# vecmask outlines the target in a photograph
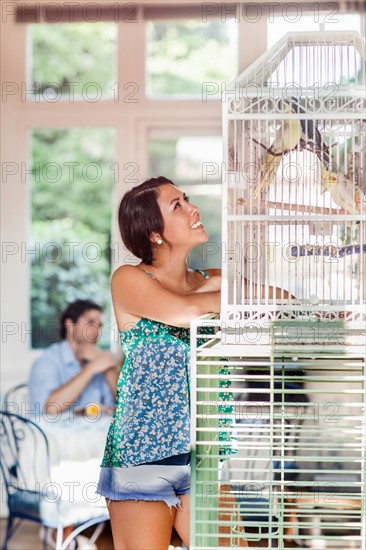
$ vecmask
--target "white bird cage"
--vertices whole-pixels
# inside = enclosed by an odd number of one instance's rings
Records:
[[[194,550],[248,547],[295,548],[304,541],[313,550],[348,548],[366,549],[366,375],[365,332],[366,310],[366,103],[365,38],[354,32],[289,33],[240,76],[224,96],[224,134],[226,170],[223,175],[223,278],[221,319],[205,318],[191,322],[192,509],[190,547]],[[236,444],[238,452],[222,461],[224,449],[233,451]],[[290,463],[296,465],[296,483],[291,477]]]
[[[224,95],[223,117],[225,154],[223,181],[223,278],[221,318],[223,322],[223,342],[243,344],[271,343],[273,324],[285,321],[294,315],[304,321],[300,342],[308,343],[315,338],[314,321],[328,321],[328,329],[321,334],[323,343],[335,343],[334,339],[326,339],[324,333],[340,333],[338,324],[357,332],[365,322],[366,268],[366,103],[365,39],[358,32],[339,32],[288,33],[237,78]],[[282,329],[284,339],[289,337],[287,329]],[[277,296],[273,296],[271,288],[277,288]],[[346,343],[342,336],[339,344]]]

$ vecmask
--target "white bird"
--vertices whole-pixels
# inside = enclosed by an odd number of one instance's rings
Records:
[[[362,202],[366,207],[366,182],[363,175],[366,162],[366,151],[361,149],[356,135],[356,138],[349,138],[339,146],[338,151],[339,164],[336,170],[337,173],[345,174],[347,182],[347,186],[350,190],[352,185],[354,192],[355,209],[359,212],[362,207]],[[344,181],[342,177],[340,181]]]
[[[322,183],[325,191],[329,191],[332,199],[336,204],[342,208],[349,214],[360,214],[360,204],[357,200],[355,187],[354,183],[341,172],[336,173],[328,171],[327,169],[323,168],[322,173]]]

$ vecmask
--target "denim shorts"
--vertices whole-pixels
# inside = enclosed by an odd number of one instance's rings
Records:
[[[105,467],[101,468],[100,478],[97,489],[97,493],[108,499],[116,501],[163,501],[169,506],[180,506],[181,502],[178,496],[190,493],[190,464],[182,465],[169,465],[143,464],[127,468],[111,467]]]

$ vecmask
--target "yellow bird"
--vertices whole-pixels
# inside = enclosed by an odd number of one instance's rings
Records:
[[[261,167],[261,180],[255,189],[253,195],[254,200],[258,197],[259,193],[263,191],[266,187],[270,185],[275,177],[279,166],[284,156],[289,153],[298,146],[303,133],[301,122],[298,117],[295,119],[285,119],[282,123],[276,134],[273,144],[268,149],[261,144],[260,145],[267,150],[267,157]],[[291,102],[284,101],[285,106],[284,113],[295,114],[295,110]]]

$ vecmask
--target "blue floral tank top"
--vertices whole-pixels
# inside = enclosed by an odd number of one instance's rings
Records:
[[[125,356],[125,360],[119,377],[116,398],[116,407],[107,438],[102,467],[128,467],[190,452],[190,421],[189,370],[190,330],[165,324],[157,321],[142,318],[129,330],[120,332],[120,340]],[[205,278],[209,278],[205,272],[201,272]]]

